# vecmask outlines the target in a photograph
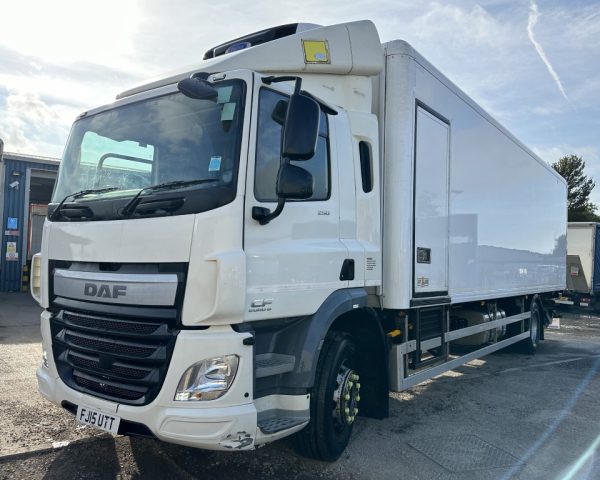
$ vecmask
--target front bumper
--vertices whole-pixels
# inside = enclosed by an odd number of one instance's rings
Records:
[[[60,379],[53,360],[49,320],[50,312],[43,312],[41,318],[43,346],[48,354],[48,367],[40,366],[36,372],[40,394],[52,402],[61,405],[63,401],[76,405],[84,405],[119,417],[124,420],[145,425],[159,440],[200,448],[214,450],[253,449],[257,431],[257,412],[253,401],[252,381],[253,355],[252,347],[243,345],[243,340],[250,334],[234,332],[229,326],[212,327],[206,330],[180,331],[176,345],[162,389],[154,401],[144,406],[134,406],[112,402],[76,391],[69,387]],[[219,399],[203,402],[176,402],[172,400],[180,377],[189,366],[201,359],[227,354],[237,354],[240,358],[236,379],[226,394]]]

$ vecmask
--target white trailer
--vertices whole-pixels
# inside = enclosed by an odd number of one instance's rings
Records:
[[[261,31],[214,47],[200,64],[123,92],[114,103],[83,114],[74,124],[45,226],[41,255],[34,257],[31,292],[45,309],[42,316],[44,359],[37,373],[41,394],[76,414],[77,420],[115,433],[151,435],[165,441],[209,449],[250,449],[294,433],[302,453],[325,460],[337,459],[349,441],[356,414],[383,419],[388,415],[389,390],[400,391],[473,359],[515,343],[532,354],[548,321],[542,301],[565,284],[566,182],[402,40],[382,45],[372,22],[360,21],[325,27],[294,24]]]
[[[600,224],[593,222],[569,222],[567,232],[567,259],[566,290],[561,292],[553,301],[558,305],[564,305],[580,307],[590,307],[595,301],[600,289]]]

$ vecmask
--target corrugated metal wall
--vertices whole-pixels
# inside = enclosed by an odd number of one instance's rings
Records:
[[[18,160],[5,153],[3,158],[4,168],[4,182],[0,182],[4,189],[0,194],[4,194],[4,209],[1,228],[0,273],[0,291],[21,291],[21,284],[23,242],[27,242],[27,225],[23,225],[25,217],[25,201],[27,169],[58,171],[58,165],[28,161]],[[19,261],[6,261],[6,241],[16,241],[19,254]],[[6,236],[7,222],[8,217],[17,217],[19,236]],[[18,188],[11,188],[10,184],[15,181],[19,182]],[[19,175],[13,175],[18,171]]]

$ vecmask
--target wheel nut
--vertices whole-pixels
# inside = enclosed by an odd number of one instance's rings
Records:
[[[354,384],[354,382],[352,381],[348,381],[348,383],[347,384],[349,388],[352,388]]]
[[[344,410],[345,415],[348,416],[350,415],[350,411],[349,407],[346,407]]]
[[[357,401],[355,402],[360,402],[360,395],[357,395],[355,399]]]
[[[359,410],[357,410],[359,409],[355,407],[353,411],[353,417],[357,415]]]
[[[361,384],[360,383],[356,383],[356,387],[358,391],[359,390],[361,386]]]
[[[351,400],[350,399],[350,395],[348,394],[347,394],[344,396],[344,400],[347,401]]]

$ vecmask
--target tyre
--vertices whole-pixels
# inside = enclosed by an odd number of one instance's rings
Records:
[[[356,371],[356,348],[351,336],[345,332],[329,332],[326,338],[318,362],[315,383],[310,402],[310,422],[305,428],[296,434],[295,440],[298,451],[303,455],[310,458],[327,461],[334,461],[338,459],[348,444],[352,431],[355,418],[358,413],[358,405],[360,401],[360,388],[359,377]]]
[[[540,337],[541,319],[541,312],[538,303],[534,301],[532,304],[531,309],[530,328],[529,330],[530,336],[517,344],[521,353],[529,354],[533,354],[536,352],[541,336]]]

